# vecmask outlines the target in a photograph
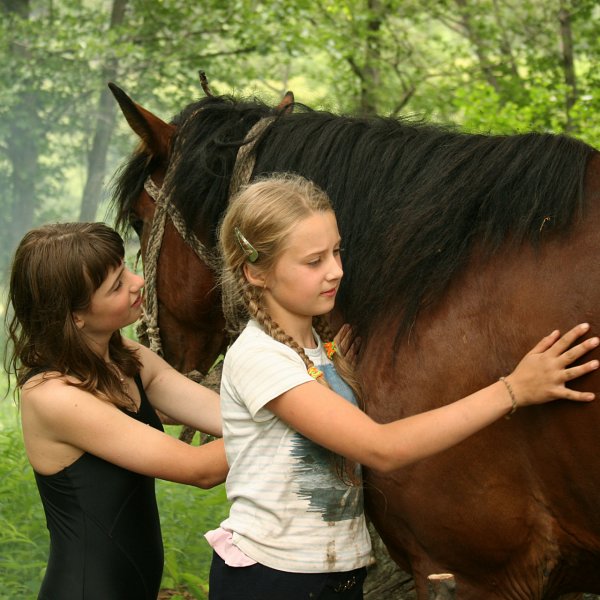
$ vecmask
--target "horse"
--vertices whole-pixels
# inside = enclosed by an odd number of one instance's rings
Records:
[[[113,199],[120,225],[132,224],[145,245],[159,203],[171,204],[178,211],[186,235],[195,234],[210,253],[215,249],[217,227],[232,192],[249,179],[277,172],[294,172],[313,180],[332,198],[342,236],[344,278],[338,297],[337,320],[351,323],[362,344],[356,366],[366,393],[365,409],[375,421],[386,422],[445,405],[493,382],[511,371],[522,357],[543,335],[587,320],[592,334],[600,334],[600,153],[575,137],[532,131],[503,135],[463,132],[457,127],[412,119],[339,115],[298,105],[271,107],[259,100],[212,95],[190,103],[170,122],[163,121],[110,84],[121,111],[142,142],[116,175]],[[388,475],[365,470],[365,508],[393,559],[413,576],[418,599],[427,598],[427,574],[447,571],[455,575],[458,598],[466,600],[547,600],[582,592],[600,593],[600,462],[594,458],[600,423],[600,404],[560,401],[522,409],[448,450]],[[159,326],[165,340],[165,355],[176,364],[205,369],[227,340],[214,272],[196,258],[167,226],[158,262]],[[600,373],[594,372],[572,382],[573,388],[600,392]],[[177,329],[170,320],[175,314],[181,323]],[[595,349],[588,358],[600,358]]]

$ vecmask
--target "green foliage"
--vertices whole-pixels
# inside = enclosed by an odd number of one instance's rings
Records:
[[[2,474],[0,481],[0,570],[2,585],[0,592],[0,600],[24,600],[36,597],[45,567],[48,547],[48,539],[43,511],[37,492],[32,471],[26,459],[13,403],[3,399],[0,403],[0,470]]]
[[[85,180],[98,173],[88,173],[88,155],[97,129],[98,104],[109,77],[150,110],[167,120],[202,93],[196,73],[204,69],[215,94],[257,95],[275,104],[288,89],[295,91],[296,101],[337,112],[405,115],[458,124],[467,131],[505,134],[530,130],[568,132],[600,148],[600,35],[600,7],[597,0],[413,0],[228,0],[152,0],[126,0],[123,22],[110,24],[114,0],[32,0],[28,2],[0,2],[0,211],[0,278],[4,275],[11,250],[26,229],[42,222],[76,220]],[[41,507],[21,445],[19,430],[5,400],[0,412],[4,426],[0,449],[4,477],[0,485],[0,569],[8,597],[25,598],[39,583],[47,542]],[[201,533],[218,524],[225,511],[223,488],[210,492],[159,482],[158,487],[166,544],[165,581],[203,593],[210,553]],[[100,174],[105,185],[135,143],[129,127],[119,115],[108,152],[106,172]],[[96,218],[113,221],[104,197]],[[567,64],[571,58],[574,81],[569,81]],[[567,32],[571,35],[572,53],[566,52]]]
[[[32,0],[28,3],[5,3],[0,20],[0,208],[5,216],[0,225],[0,262],[6,262],[12,246],[25,229],[40,222],[77,219],[82,191],[88,177],[101,177],[105,185],[133,144],[132,134],[120,114],[109,150],[106,173],[88,172],[88,153],[103,121],[97,119],[100,97],[110,77],[143,105],[167,119],[202,94],[196,72],[205,70],[214,93],[254,94],[276,103],[287,89],[293,89],[299,102],[344,113],[370,112],[411,115],[464,125],[469,129],[509,132],[511,128],[568,131],[597,144],[600,74],[598,69],[600,8],[595,0],[562,1],[546,0],[477,0],[326,0],[316,3],[305,0],[244,0],[192,2],[188,0],[124,0],[123,22],[111,22],[111,12],[116,1]],[[564,30],[571,36],[574,82],[567,77]],[[110,218],[103,203],[99,218]]]
[[[217,528],[226,517],[229,511],[224,485],[208,490],[204,490],[157,480],[157,495],[161,518],[161,523],[165,548],[165,566],[162,586],[166,588],[181,589],[182,586],[200,600],[206,597],[208,589],[208,577],[212,554],[212,550],[203,536],[206,531]],[[175,436],[178,432],[178,428],[166,427]]]

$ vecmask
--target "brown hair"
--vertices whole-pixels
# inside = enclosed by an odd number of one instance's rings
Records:
[[[100,286],[108,274],[109,269],[118,267],[124,259],[124,244],[119,234],[103,223],[61,223],[45,225],[30,231],[24,236],[15,253],[10,276],[9,302],[12,307],[12,317],[7,309],[5,319],[8,335],[4,364],[9,376],[14,375],[20,388],[34,373],[53,371],[75,377],[79,382],[70,384],[97,395],[102,399],[120,406],[130,407],[132,402],[124,390],[117,372],[90,348],[75,323],[73,313],[89,308],[92,295]],[[109,353],[112,362],[126,375],[133,376],[138,373],[141,365],[136,353],[124,345],[119,331],[112,335],[109,344]]]
[[[257,180],[244,188],[233,198],[222,222],[219,233],[219,240],[224,261],[222,285],[224,312],[230,328],[234,333],[238,333],[250,317],[254,318],[270,336],[295,350],[301,357],[308,369],[314,365],[301,346],[272,319],[261,302],[261,290],[249,283],[244,273],[244,265],[249,257],[236,238],[235,229],[239,230],[259,254],[253,266],[265,275],[273,269],[289,234],[298,222],[316,212],[334,211],[327,194],[314,183],[300,176],[291,174],[280,174],[266,178]],[[362,404],[362,394],[359,383],[349,363],[337,352],[333,358],[336,370],[352,389],[358,402]],[[326,316],[315,316],[312,324],[324,343],[333,340],[333,335]],[[316,380],[329,387],[322,376]]]

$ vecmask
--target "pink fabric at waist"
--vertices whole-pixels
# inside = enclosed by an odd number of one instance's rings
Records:
[[[221,527],[217,529],[209,531],[203,536],[214,550],[224,561],[226,565],[233,567],[243,567],[250,566],[258,562],[249,557],[236,546],[233,542],[232,532]]]

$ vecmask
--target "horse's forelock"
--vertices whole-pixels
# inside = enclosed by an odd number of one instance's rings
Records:
[[[115,223],[117,229],[123,233],[126,233],[129,227],[130,214],[134,208],[143,188],[144,182],[152,168],[151,161],[152,157],[142,146],[136,151],[130,157],[118,170],[111,183],[111,206],[116,214]]]

